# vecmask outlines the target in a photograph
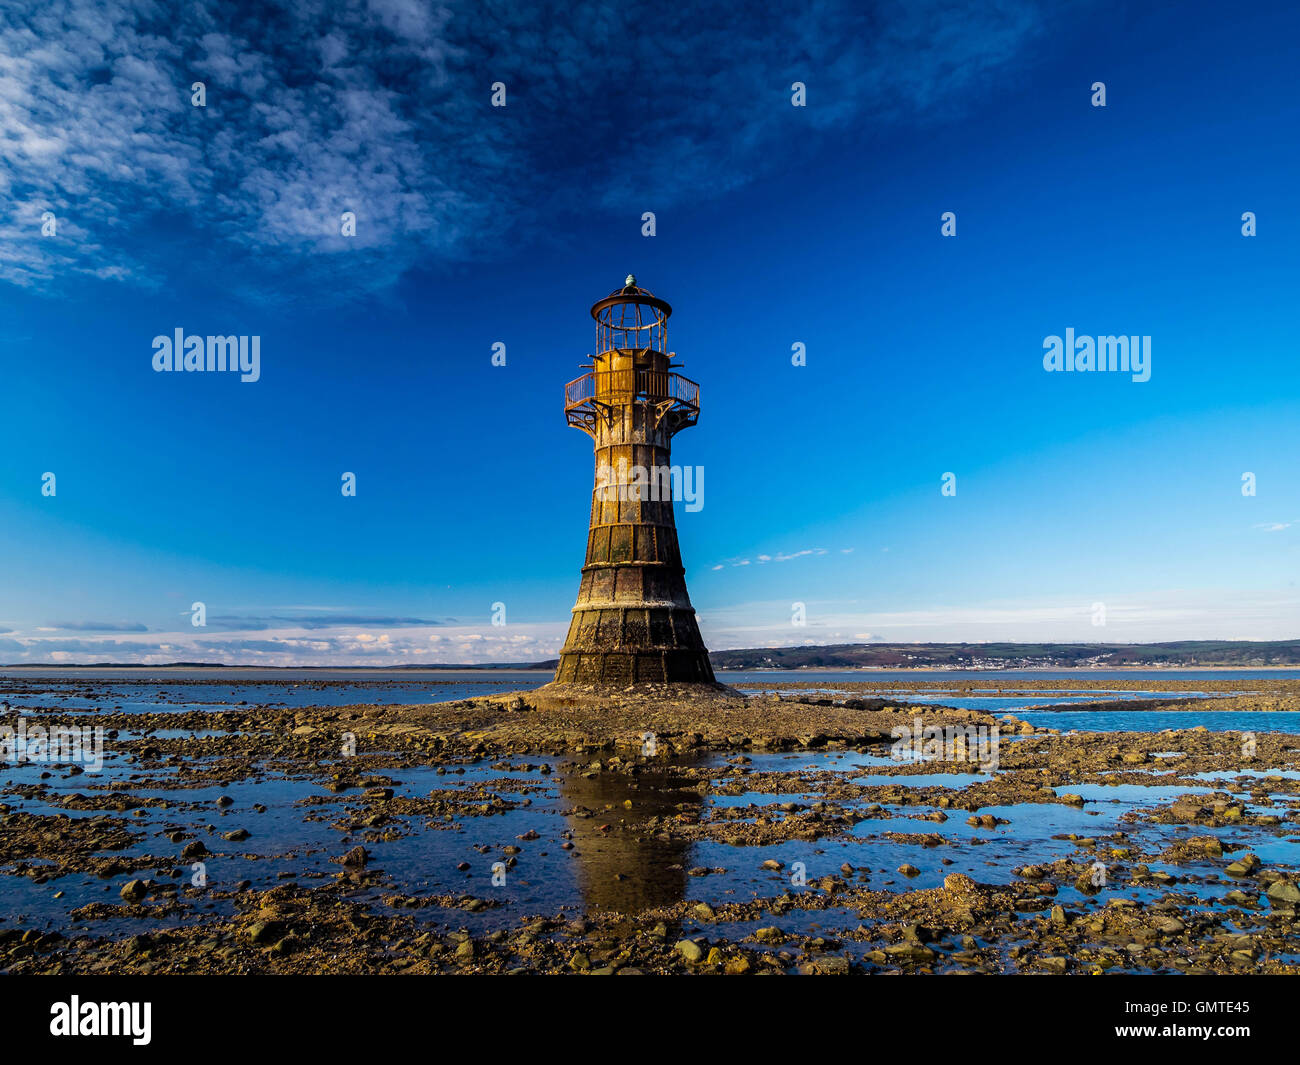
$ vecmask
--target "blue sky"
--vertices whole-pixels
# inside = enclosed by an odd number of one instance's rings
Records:
[[[675,440],[674,461],[704,468],[704,509],[677,515],[690,590],[709,646],[927,640],[1285,639],[1300,636],[1300,377],[1295,364],[1300,102],[1292,65],[1300,14],[1279,6],[925,3],[692,6],[672,16],[651,5],[358,2],[218,9],[215,5],[40,3],[0,14],[2,462],[0,466],[0,662],[222,661],[325,664],[536,660],[557,653],[578,585],[592,473],[590,441],[564,424],[560,390],[592,348],[589,305],[631,273],[674,306],[669,342],[703,390],[701,423]],[[176,330],[261,337],[261,379],[152,371],[152,338]],[[1044,371],[1043,339],[1066,332],[1151,336],[1151,379]],[[356,237],[339,235],[343,211],[356,213]],[[957,214],[957,236],[940,235],[942,212]],[[356,497],[340,494],[342,472],[357,474]],[[1257,236],[1241,235],[1244,211],[1256,213]],[[791,105],[793,82],[805,83],[807,107]],[[806,344],[807,366],[791,366],[793,343]],[[205,603],[207,626],[191,625],[192,603]]]

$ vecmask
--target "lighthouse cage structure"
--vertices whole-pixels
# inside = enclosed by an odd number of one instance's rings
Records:
[[[670,492],[659,490],[667,481],[672,437],[698,421],[700,385],[673,371],[678,365],[666,347],[670,304],[642,288],[630,274],[622,288],[597,301],[590,310],[596,325],[596,348],[587,373],[564,386],[567,423],[586,432],[593,439],[596,473],[593,486],[586,554],[577,600],[555,678],[557,683],[622,686],[645,683],[715,683],[714,675],[687,592]]]

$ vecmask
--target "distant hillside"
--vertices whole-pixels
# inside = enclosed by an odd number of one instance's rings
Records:
[[[392,665],[309,665],[277,666],[258,663],[220,663],[197,661],[179,661],[144,665],[136,663],[20,663],[0,664],[0,668],[31,670],[87,669],[92,670],[126,669],[137,670],[161,669],[216,670],[255,670],[297,672],[311,671],[328,672],[349,672],[366,671],[379,673],[440,670],[444,671],[537,670],[554,670],[558,663],[558,659],[543,663],[527,662],[516,663],[450,664],[437,663]]]
[[[1241,641],[1182,641],[1146,644],[1050,644],[1004,643],[857,644],[747,649],[711,652],[714,669],[885,668],[1077,668],[1137,666],[1150,667],[1226,666],[1247,667],[1300,666],[1300,640],[1265,642]]]
[[[850,644],[713,651],[710,656],[715,670],[781,669],[920,668],[1014,669],[1018,668],[1211,667],[1259,667],[1300,666],[1300,640],[1263,642],[1243,641],[1181,641],[1145,644],[1052,644],[1002,643]],[[14,664],[0,668],[32,670],[87,669],[246,669],[298,671],[370,671],[378,673],[429,670],[461,671],[522,670],[555,671],[559,659],[536,662],[471,664],[420,664],[369,666],[268,666],[257,663],[237,664],[180,661],[161,665],[142,666],[129,663],[100,663]]]

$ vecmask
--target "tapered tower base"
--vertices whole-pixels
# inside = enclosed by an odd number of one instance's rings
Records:
[[[570,652],[562,656],[556,679],[561,683],[625,685],[644,683],[674,683],[681,682],[712,683],[715,679],[707,654],[675,650],[652,654],[611,654]]]

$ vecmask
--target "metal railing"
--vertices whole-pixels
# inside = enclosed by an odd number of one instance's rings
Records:
[[[700,386],[695,382],[678,374],[671,374],[669,384],[669,397],[675,400],[698,410]]]
[[[593,374],[588,373],[570,382],[565,385],[565,410],[570,409],[595,397],[595,384]]]
[[[638,401],[660,402],[669,400],[697,411],[699,406],[699,384],[678,374],[638,369],[622,369],[590,372],[565,385],[565,407],[566,411],[590,402],[619,403]]]

